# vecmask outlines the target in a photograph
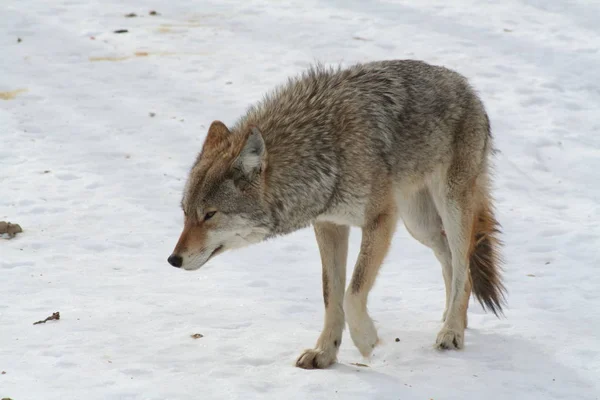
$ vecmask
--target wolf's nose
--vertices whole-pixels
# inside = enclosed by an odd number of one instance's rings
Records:
[[[182,266],[183,260],[181,256],[174,254],[173,254],[169,256],[167,261],[174,267],[180,268]]]

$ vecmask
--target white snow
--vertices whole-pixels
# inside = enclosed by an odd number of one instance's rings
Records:
[[[600,3],[586,0],[426,1],[265,1],[1,0],[0,19],[0,219],[20,224],[25,231],[12,240],[0,239],[0,372],[0,396],[17,400],[62,399],[143,400],[176,399],[600,399],[600,137]],[[368,303],[383,342],[370,360],[363,360],[346,333],[337,364],[324,371],[305,371],[292,366],[297,355],[317,341],[323,318],[319,253],[310,229],[216,258],[194,273],[171,268],[166,261],[180,233],[182,218],[179,203],[184,179],[214,118],[230,124],[269,89],[316,61],[330,64],[410,57],[454,68],[471,79],[488,108],[497,145],[495,192],[499,218],[504,230],[505,277],[509,293],[506,319],[497,319],[472,300],[465,350],[441,353],[433,349],[445,299],[441,268],[430,250],[415,242],[401,226]],[[56,311],[61,313],[60,321],[31,325]],[[351,260],[357,255],[359,231],[352,231]]]

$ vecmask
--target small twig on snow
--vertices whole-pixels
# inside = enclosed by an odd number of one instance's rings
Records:
[[[46,320],[41,320],[34,323],[33,324],[33,325],[45,323],[48,321],[53,320],[59,320],[60,318],[60,314],[59,312],[55,312],[50,316],[45,319]]]

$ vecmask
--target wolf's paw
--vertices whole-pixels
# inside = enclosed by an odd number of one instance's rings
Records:
[[[322,369],[326,368],[331,365],[336,361],[336,356],[335,352],[327,351],[319,349],[308,349],[296,360],[296,366],[300,368],[307,369]]]
[[[461,349],[464,347],[464,332],[458,332],[460,331],[450,329],[444,326],[438,334],[435,346],[438,350]]]
[[[379,341],[376,329],[371,319],[367,317],[362,324],[357,327],[350,326],[350,332],[353,342],[360,352],[364,358],[369,357]]]

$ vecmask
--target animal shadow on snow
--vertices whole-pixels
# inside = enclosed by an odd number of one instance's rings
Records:
[[[556,343],[540,343],[519,336],[483,333],[474,328],[467,328],[465,349],[458,351],[439,351],[430,346],[415,346],[403,340],[404,346],[389,343],[379,350],[380,355],[375,355],[370,368],[359,368],[348,363],[334,364],[333,368],[337,373],[352,374],[361,379],[376,391],[373,395],[379,399],[397,398],[398,393],[422,393],[433,398],[452,398],[451,393],[472,396],[483,395],[490,400],[512,398],[517,395],[519,399],[562,399],[573,398],[594,400],[599,398],[598,386],[593,382],[579,375],[577,371],[559,363],[555,357]],[[404,332],[403,337],[416,339],[422,345],[422,338],[429,338],[426,331],[421,332]],[[381,366],[377,366],[383,359],[387,361]]]

